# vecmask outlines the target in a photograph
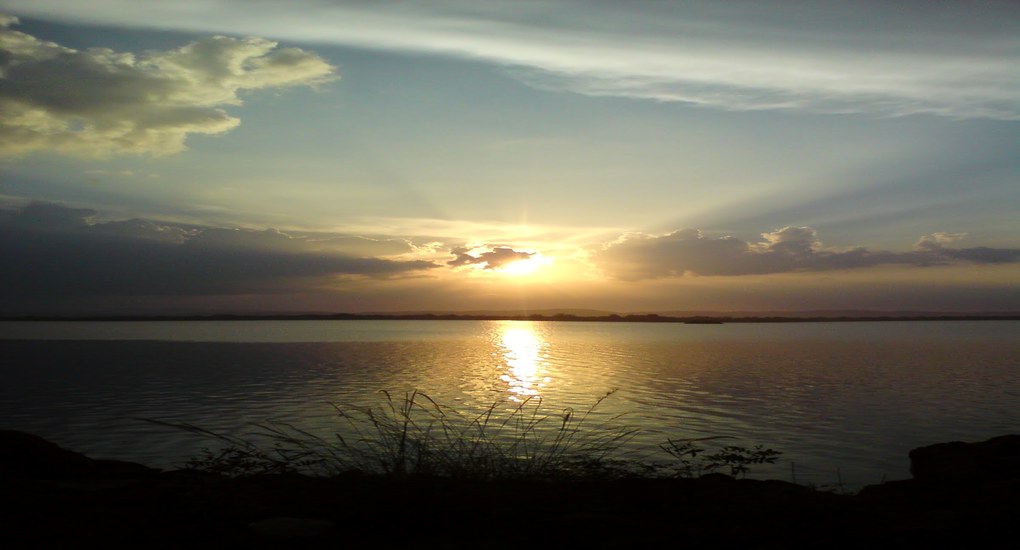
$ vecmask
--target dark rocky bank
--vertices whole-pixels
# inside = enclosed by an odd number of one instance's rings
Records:
[[[3,535],[7,549],[63,546],[160,548],[231,547],[381,547],[400,546],[459,548],[575,547],[862,548],[955,548],[1010,547],[1016,544],[1020,511],[1020,435],[1008,435],[977,443],[945,443],[916,449],[910,452],[912,479],[866,487],[854,496],[823,492],[783,481],[737,480],[717,473],[697,479],[645,479],[524,480],[477,482],[429,477],[395,479],[353,473],[327,479],[295,475],[265,475],[234,479],[191,471],[159,471],[134,463],[91,459],[24,432],[0,431],[0,481],[4,489]]]

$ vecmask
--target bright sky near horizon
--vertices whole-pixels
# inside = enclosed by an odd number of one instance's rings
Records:
[[[534,1],[0,0],[0,314],[382,311],[585,308],[616,311],[865,309],[869,310],[1020,311],[1020,6],[1014,2],[630,2]]]

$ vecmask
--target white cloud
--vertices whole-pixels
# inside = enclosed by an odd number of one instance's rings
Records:
[[[775,231],[760,234],[765,241],[759,248],[764,251],[782,252],[794,255],[806,255],[821,249],[821,244],[814,229],[809,227],[798,227],[788,226]]]
[[[183,150],[189,134],[220,134],[235,128],[241,120],[226,113],[221,107],[242,105],[240,94],[245,91],[322,83],[335,77],[335,69],[318,55],[295,48],[280,48],[277,43],[266,39],[216,36],[198,40],[174,50],[137,55],[99,47],[81,52],[8,28],[18,20],[7,16],[0,23],[0,156],[19,156],[44,149],[82,157],[102,157],[118,154],[171,154]]]
[[[957,233],[938,232],[922,236],[914,246],[919,250],[926,250],[933,251],[941,249],[947,244],[959,241],[965,237],[967,233]]]
[[[536,86],[582,93],[691,103],[730,110],[788,109],[813,112],[900,115],[924,113],[950,117],[1020,119],[1020,32],[1020,6],[1010,3],[957,4],[917,2],[820,2],[800,4],[698,1],[682,3],[656,2],[505,1],[331,2],[308,0],[280,3],[246,0],[194,0],[188,1],[106,0],[102,4],[44,0],[5,0],[8,8],[27,15],[69,21],[219,32],[240,32],[298,40],[335,43],[367,48],[421,52],[483,60],[513,68],[512,73]]]

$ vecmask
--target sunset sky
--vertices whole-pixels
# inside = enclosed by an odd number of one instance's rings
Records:
[[[324,312],[581,308],[618,311],[863,309],[867,310],[1020,311],[1020,2],[701,2],[217,0],[0,0],[0,314]]]

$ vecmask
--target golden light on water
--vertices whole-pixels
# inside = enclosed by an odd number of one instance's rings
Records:
[[[534,323],[509,321],[499,325],[499,335],[501,352],[506,368],[499,378],[507,384],[511,399],[519,402],[526,398],[540,395],[540,390],[552,379],[546,375],[545,350],[547,343]]]

